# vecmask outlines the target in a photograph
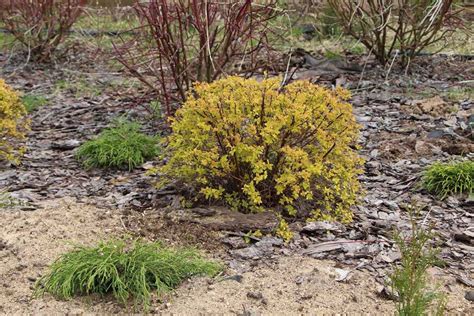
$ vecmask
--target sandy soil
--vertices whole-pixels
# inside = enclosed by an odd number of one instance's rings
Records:
[[[215,281],[203,278],[199,278],[188,281],[162,303],[154,306],[152,311],[178,315],[207,314],[273,315],[354,313],[393,314],[393,302],[379,297],[376,293],[377,284],[367,272],[354,271],[346,282],[337,282],[336,263],[297,256],[277,258],[274,263],[261,264],[252,270],[233,278]],[[77,204],[67,199],[44,202],[43,208],[35,211],[0,210],[0,305],[0,314],[52,314],[123,313],[128,311],[109,299],[102,300],[92,297],[81,298],[65,302],[59,301],[48,295],[40,298],[32,298],[32,290],[34,282],[52,261],[60,254],[71,248],[71,243],[92,244],[101,239],[122,235],[124,231],[118,211],[99,209],[87,205]],[[453,313],[473,314],[474,308],[463,297],[465,289],[451,278],[445,277],[440,279],[449,293],[449,311]],[[228,271],[229,275],[233,275],[232,271]]]
[[[62,302],[50,297],[32,299],[32,289],[35,281],[51,262],[61,254],[71,248],[73,243],[92,244],[111,235],[119,235],[122,231],[118,212],[97,209],[86,205],[76,204],[69,200],[65,199],[42,203],[43,208],[33,211],[0,210],[0,258],[0,314],[45,313],[74,313],[89,310],[87,304],[80,301]],[[94,306],[91,311],[100,311],[102,306]]]
[[[340,276],[337,270],[338,263],[330,261],[323,261],[301,256],[281,257],[277,263],[269,265],[261,265],[256,269],[243,275],[240,283],[233,280],[228,280],[211,284],[207,283],[203,280],[199,280],[183,285],[176,293],[176,298],[165,305],[171,314],[183,315],[188,314],[205,314],[270,315],[332,315],[336,314],[355,315],[369,314],[376,315],[394,315],[395,309],[392,301],[380,297],[376,293],[379,286],[370,274],[360,271],[353,271],[344,282],[337,282],[336,278]],[[448,297],[448,313],[474,315],[474,306],[463,298],[465,288],[457,283],[454,278],[446,276],[438,268],[429,272],[436,278],[437,283],[444,284]]]

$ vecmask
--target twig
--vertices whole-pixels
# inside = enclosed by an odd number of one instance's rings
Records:
[[[395,54],[390,65],[387,73],[385,78],[385,82],[387,82],[388,78],[389,75],[393,66],[395,60],[398,56],[398,49],[395,53]]]
[[[288,57],[288,60],[285,72],[285,74],[281,83],[280,86],[279,90],[281,90],[283,88],[287,81],[289,68],[290,68],[290,64],[293,51],[292,53],[291,51]]]
[[[361,82],[362,82],[363,76],[364,76],[366,67],[368,63],[368,61],[371,55],[372,55],[373,47],[372,47],[369,52],[365,60],[364,65],[362,70],[361,75],[358,82],[357,89],[355,90],[359,90]]]

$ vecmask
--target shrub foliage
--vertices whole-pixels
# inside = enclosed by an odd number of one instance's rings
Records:
[[[121,120],[117,120],[112,127],[106,129],[100,133],[97,138],[86,142],[78,149],[76,156],[83,164],[87,168],[101,167],[106,168],[127,168],[131,170],[145,162],[145,161],[154,157],[158,154],[157,139],[144,134],[140,132],[140,126],[138,123]]]
[[[16,92],[7,85],[4,81],[0,79],[0,161],[4,160],[12,162],[18,162],[19,156],[23,153],[25,148],[19,144],[25,137],[25,133],[28,128],[29,123],[25,116],[27,113],[25,108]]]
[[[49,60],[58,47],[64,40],[73,24],[83,12],[83,7],[87,4],[87,0],[69,0],[65,1],[59,0],[0,0],[0,20],[5,28],[27,49],[30,56],[40,61],[45,61]]]
[[[194,92],[177,112],[172,124],[173,133],[169,138],[168,150],[170,157],[168,163],[159,170],[167,178],[177,178],[192,185],[199,193],[196,198],[203,197],[210,200],[223,200],[233,208],[245,211],[257,211],[269,206],[292,215],[300,214],[309,215],[310,210],[315,217],[339,219],[345,221],[351,221],[350,205],[354,204],[359,186],[357,176],[360,172],[361,161],[353,147],[358,135],[358,128],[350,104],[344,101],[349,96],[347,91],[340,89],[333,91],[302,81],[293,82],[281,90],[279,77],[260,81],[236,77],[230,77],[210,83],[195,84]]]
[[[188,277],[195,275],[214,275],[221,269],[218,264],[203,259],[196,251],[189,249],[168,249],[157,243],[146,243],[138,240],[130,247],[123,241],[108,241],[100,244],[96,247],[78,247],[58,258],[52,265],[49,272],[38,281],[36,287],[36,295],[40,295],[46,292],[50,293],[61,299],[69,299],[77,295],[101,294],[112,293],[118,301],[125,304],[131,299],[137,304],[143,304],[145,308],[150,304],[151,292],[161,294],[173,289]]]
[[[462,193],[473,194],[474,192],[474,161],[464,161],[462,162],[440,163],[434,164],[425,170],[422,179],[422,184],[426,190],[437,195],[442,199],[443,199],[449,195],[462,194]]]

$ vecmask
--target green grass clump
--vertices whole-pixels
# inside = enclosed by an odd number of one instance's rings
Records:
[[[436,163],[425,170],[422,179],[422,185],[428,191],[437,195],[442,199],[450,195],[466,193],[472,195],[474,191],[474,161],[462,161],[464,162]]]
[[[21,98],[24,105],[28,113],[31,113],[38,108],[47,104],[48,100],[44,97],[30,94],[26,94]]]
[[[130,170],[142,164],[147,160],[157,156],[159,152],[157,145],[158,139],[155,137],[151,137],[140,132],[140,124],[123,120],[119,120],[114,123],[112,127],[105,130],[100,133],[97,138],[86,142],[78,149],[76,156],[83,164],[87,168],[99,167],[108,168],[127,168]]]
[[[0,49],[10,49],[15,41],[15,38],[10,34],[5,33],[0,31]],[[0,28],[2,27],[0,24]]]
[[[397,312],[399,316],[426,315],[443,315],[446,304],[446,297],[443,293],[439,292],[437,287],[430,284],[428,277],[427,270],[431,267],[440,263],[440,261],[437,257],[440,250],[429,246],[434,237],[431,229],[425,229],[417,224],[414,212],[412,209],[410,214],[411,230],[411,236],[405,239],[399,231],[395,235],[395,241],[401,253],[401,264],[394,271],[390,278],[390,285],[394,293],[398,294],[398,299],[396,303]]]
[[[18,205],[18,201],[12,197],[10,196],[9,192],[8,192],[4,190],[0,190],[0,209],[3,208],[7,208],[12,207]]]
[[[197,251],[190,249],[173,249],[164,247],[159,243],[146,243],[139,240],[128,246],[123,239],[100,243],[97,247],[89,247],[77,246],[71,251],[58,258],[51,266],[49,272],[36,283],[36,295],[42,295],[47,292],[60,299],[70,299],[75,296],[82,295],[111,293],[120,303],[125,304],[133,300],[135,307],[140,305],[146,309],[150,305],[152,292],[163,294],[175,288],[185,279],[195,275],[202,275],[215,276],[221,269],[219,264],[205,260]]]

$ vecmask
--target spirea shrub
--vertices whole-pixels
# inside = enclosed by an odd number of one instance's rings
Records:
[[[196,194],[193,198],[221,201],[240,211],[258,211],[268,207],[287,215],[309,216],[319,219],[334,219],[346,222],[351,220],[350,206],[355,203],[359,185],[357,176],[361,171],[361,160],[356,153],[355,146],[359,128],[352,113],[352,106],[346,101],[349,96],[348,91],[341,89],[334,91],[303,81],[298,81],[281,88],[279,78],[266,79],[261,82],[237,77],[230,77],[210,83],[195,84],[194,90],[172,121],[172,130],[167,149],[169,156],[168,163],[158,170],[164,180],[159,184],[164,185],[167,179],[177,179],[190,186]]]
[[[7,161],[17,163],[19,158],[25,150],[24,146],[21,145],[21,141],[25,138],[25,132],[27,131],[29,122],[26,117],[27,112],[24,106],[21,102],[19,95],[2,80],[0,78],[0,161]]]

